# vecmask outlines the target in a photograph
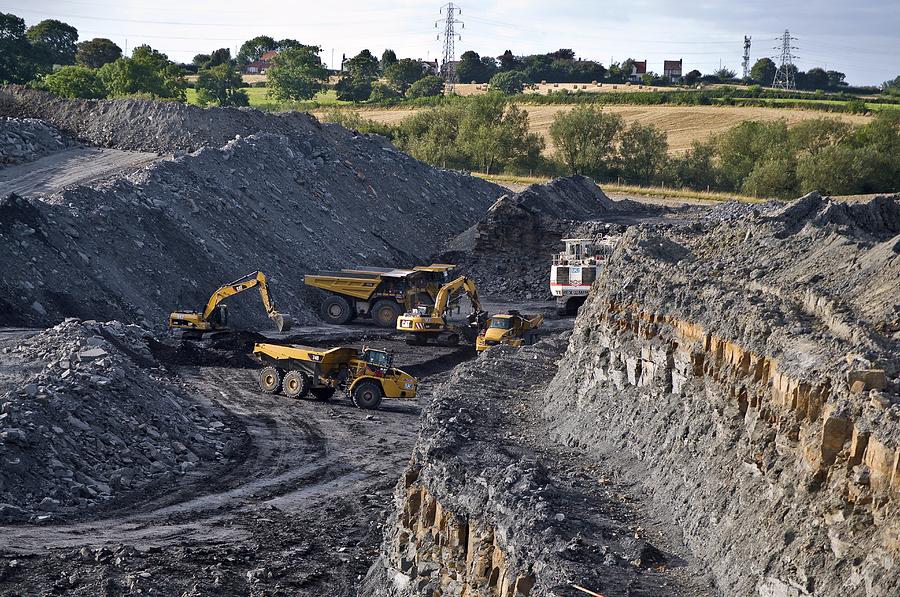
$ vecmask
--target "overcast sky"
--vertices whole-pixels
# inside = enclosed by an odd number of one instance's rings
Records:
[[[579,57],[597,60],[606,65],[630,57],[649,60],[648,69],[661,74],[663,60],[683,58],[685,72],[695,68],[707,74],[722,65],[740,73],[743,35],[752,35],[751,60],[778,54],[776,38],[788,27],[793,37],[798,66],[804,70],[816,65],[844,72],[851,84],[877,84],[900,74],[900,0],[777,0],[668,2],[661,0],[609,0],[599,1],[557,0],[485,0],[460,3],[464,28],[457,29],[463,38],[456,42],[456,56],[469,49],[496,57],[508,48],[516,54],[547,52],[563,47],[574,49]],[[389,0],[385,2],[356,0],[279,2],[272,0],[235,1],[225,0],[0,0],[0,11],[19,15],[29,26],[45,18],[58,18],[78,28],[81,38],[108,37],[125,49],[146,43],[162,51],[175,61],[190,61],[194,55],[225,46],[235,50],[245,39],[262,34],[323,46],[322,58],[328,65],[339,64],[341,54],[352,55],[366,47],[378,56],[385,47],[392,47],[400,57],[433,58],[441,56],[442,42],[436,39],[440,2]]]

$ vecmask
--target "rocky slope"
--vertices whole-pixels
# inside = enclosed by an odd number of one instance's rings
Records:
[[[178,153],[179,157],[154,163],[133,174],[39,198],[0,197],[0,265],[5,270],[0,286],[0,325],[49,325],[67,316],[140,322],[147,327],[160,327],[171,309],[199,308],[216,287],[249,272],[261,269],[271,277],[276,305],[300,321],[311,320],[315,296],[305,290],[301,276],[311,271],[359,265],[414,265],[435,253],[435,243],[467,228],[500,194],[499,187],[475,178],[430,167],[398,152],[382,138],[355,134],[335,125],[322,125],[306,114],[267,115],[253,110],[213,109],[138,100],[104,101],[71,101],[28,90],[7,87],[0,91],[0,112],[45,117],[68,134],[105,147]],[[270,326],[254,296],[234,299],[235,324]]]
[[[74,143],[71,139],[61,135],[55,127],[37,119],[29,118],[21,119],[4,117],[0,117],[0,166],[11,164],[19,164],[33,160],[53,152],[62,150]]]
[[[722,594],[774,596],[825,595],[896,595],[900,587],[900,318],[900,200],[896,195],[858,204],[838,203],[811,194],[775,212],[661,232],[648,227],[629,229],[579,315],[569,348],[549,389],[544,412],[562,438],[609,459],[622,452],[645,463],[649,472],[643,484],[661,508],[671,511],[682,528],[687,546],[708,564]]]

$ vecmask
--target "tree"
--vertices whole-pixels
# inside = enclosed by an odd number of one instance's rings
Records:
[[[122,51],[120,47],[109,39],[103,38],[94,38],[94,39],[78,43],[76,47],[76,63],[82,66],[90,68],[99,68],[105,64],[112,62],[122,57]]]
[[[296,39],[288,38],[276,41],[276,46],[274,49],[279,52],[281,52],[287,49],[294,48],[307,47]]]
[[[269,94],[278,99],[301,100],[309,99],[322,90],[327,79],[328,74],[317,54],[320,49],[316,47],[304,46],[296,48],[288,48],[273,58],[272,65],[267,72]]]
[[[54,19],[46,19],[31,27],[27,30],[26,35],[33,46],[41,52],[47,66],[57,65],[71,65],[75,63],[76,45],[78,38],[78,33],[75,27]]]
[[[41,82],[41,86],[51,92],[61,97],[91,99],[101,99],[107,97],[107,91],[96,70],[82,66],[65,66],[54,72],[44,76]]]
[[[593,106],[577,106],[571,110],[557,113],[550,127],[550,135],[564,164],[573,175],[589,173],[603,175],[610,169],[609,161],[614,148],[614,142],[622,126],[621,116],[604,112]]]
[[[817,90],[823,90],[829,88],[829,77],[825,70],[819,67],[815,67],[806,72],[805,81],[804,81],[806,89]]]
[[[12,14],[0,13],[0,83],[25,83],[33,79],[36,70],[35,51],[25,34],[25,24],[24,20]]]
[[[853,128],[850,124],[831,118],[816,118],[802,121],[793,126],[789,131],[789,142],[792,149],[795,153],[815,154],[828,147],[835,146],[841,144],[851,136]]]
[[[751,78],[758,83],[765,86],[772,86],[777,69],[777,68],[774,62],[769,58],[761,58],[755,62],[750,71]]]
[[[398,98],[399,94],[395,88],[387,84],[379,82],[376,82],[371,85],[371,92],[369,98],[369,102],[386,102]]]
[[[390,66],[398,62],[397,57],[395,52],[391,49],[385,49],[381,56],[380,65],[380,69],[382,73]]]
[[[782,164],[789,153],[789,136],[786,121],[780,120],[767,123],[752,121],[744,122],[730,129],[716,138],[715,142],[722,182],[728,190],[740,190],[743,184],[757,165],[767,161],[778,161]],[[762,188],[768,188],[772,178],[770,166],[768,170],[757,172],[757,182],[753,183],[755,191],[763,195]],[[768,181],[763,184],[762,177]]]
[[[444,83],[442,79],[434,75],[429,75],[410,85],[405,95],[410,98],[426,97],[430,97],[442,95],[444,87]]]
[[[241,76],[230,63],[224,63],[200,71],[196,85],[198,102],[202,107],[212,103],[221,106],[247,106],[249,102],[247,94],[241,88],[243,84]]]
[[[456,67],[456,73],[459,81],[463,83],[475,82],[478,83],[483,83],[488,81],[490,77],[486,77],[484,66],[478,53],[470,50],[463,53]]]
[[[539,136],[528,133],[528,113],[514,105],[508,105],[504,96],[499,94],[487,94],[473,97],[466,105],[460,125],[458,139],[462,150],[479,170],[487,174],[506,165],[520,160],[533,153],[528,145],[542,142]]]
[[[414,83],[424,77],[426,74],[424,66],[420,61],[407,58],[403,58],[385,70],[384,75],[388,82],[401,93],[405,93],[408,88]]]
[[[210,68],[221,65],[232,65],[232,60],[230,50],[229,48],[222,48],[215,50],[210,54],[210,59],[205,67]]]
[[[198,69],[206,68],[208,66],[210,59],[210,54],[198,54],[193,57],[192,62]]]
[[[111,96],[122,96],[145,93],[154,97],[173,99],[184,101],[186,84],[181,68],[169,61],[166,55],[146,45],[136,47],[131,58],[122,58],[101,67],[97,73]]]
[[[345,72],[336,86],[338,99],[344,101],[363,101],[370,97],[372,83],[378,78],[379,62],[368,49],[364,49],[354,57],[344,62],[343,68]]]
[[[702,77],[702,73],[698,70],[695,69],[690,71],[683,77],[682,82],[686,85],[692,86],[697,84],[701,77]]]
[[[490,86],[492,90],[498,91],[506,95],[514,95],[522,92],[527,81],[522,73],[515,71],[502,71],[494,75],[490,80]]]
[[[886,81],[881,85],[882,92],[893,95],[900,95],[900,74],[892,80]]]
[[[265,52],[278,50],[278,44],[272,37],[263,35],[252,38],[243,43],[236,57],[237,64],[242,69],[249,63],[259,59]]]
[[[511,50],[506,50],[502,55],[497,58],[500,64],[500,71],[512,70],[516,69],[520,64],[519,60],[512,54]]]
[[[651,125],[643,125],[636,121],[621,132],[617,158],[617,163],[624,178],[643,182],[652,182],[660,177],[667,161],[668,144],[666,134]]]
[[[460,126],[463,116],[463,108],[461,104],[440,106],[430,110],[419,112],[403,120],[398,127],[396,142],[398,147],[418,159],[444,168],[451,167],[463,168],[468,166],[465,155],[459,145],[458,139]]]
[[[552,58],[560,60],[575,60],[575,54],[574,50],[570,49],[560,49],[548,55]]]
[[[724,83],[732,81],[736,78],[736,72],[724,67],[717,70],[713,73],[720,81]]]
[[[841,72],[832,70],[828,70],[826,73],[828,77],[828,87],[832,89],[836,89],[847,86],[845,79],[846,75]]]
[[[797,188],[795,171],[796,165],[793,159],[789,156],[775,156],[758,162],[744,180],[740,188],[742,193],[760,197],[795,197],[797,193]]]

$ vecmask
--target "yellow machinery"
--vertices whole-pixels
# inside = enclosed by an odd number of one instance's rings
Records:
[[[203,311],[177,311],[170,314],[169,319],[169,329],[203,332],[227,330],[227,306],[221,302],[232,296],[253,288],[258,287],[267,314],[275,323],[278,331],[287,331],[292,327],[292,320],[290,315],[278,312],[270,298],[266,277],[263,272],[256,271],[218,288],[209,299]]]
[[[421,346],[431,341],[440,344],[451,346],[457,345],[462,337],[473,343],[486,318],[486,313],[482,310],[476,286],[472,279],[462,276],[440,287],[433,306],[419,306],[398,317],[396,329],[407,334],[407,343]],[[464,325],[448,320],[453,307],[458,305],[460,291],[469,297],[472,311],[468,316]]]
[[[365,267],[306,275],[304,280],[307,285],[324,290],[327,295],[322,303],[320,312],[323,319],[329,323],[342,325],[348,323],[358,316],[371,318],[381,327],[393,328],[400,314],[422,304],[432,304],[440,287],[448,279],[448,273],[455,265],[437,263],[427,266],[418,266],[410,270],[404,269]]]
[[[317,400],[328,400],[338,388],[346,389],[355,405],[363,409],[376,409],[384,398],[415,398],[419,380],[399,369],[394,368],[392,355],[382,350],[376,350],[365,347],[361,351],[351,347],[319,348],[297,345],[280,345],[257,342],[252,353],[266,366],[258,372],[259,387],[265,393],[272,394],[280,392],[291,398],[301,398],[311,393]]]
[[[494,345],[505,344],[515,347],[534,344],[537,336],[536,330],[543,323],[544,315],[524,315],[512,309],[506,314],[499,314],[491,316],[486,327],[476,339],[476,350],[480,352]]]

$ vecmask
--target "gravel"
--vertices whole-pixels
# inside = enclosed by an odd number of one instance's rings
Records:
[[[19,164],[34,160],[54,152],[62,150],[74,144],[72,140],[63,135],[53,126],[41,120],[33,118],[17,118],[1,117],[0,122],[0,168],[6,165]]]

